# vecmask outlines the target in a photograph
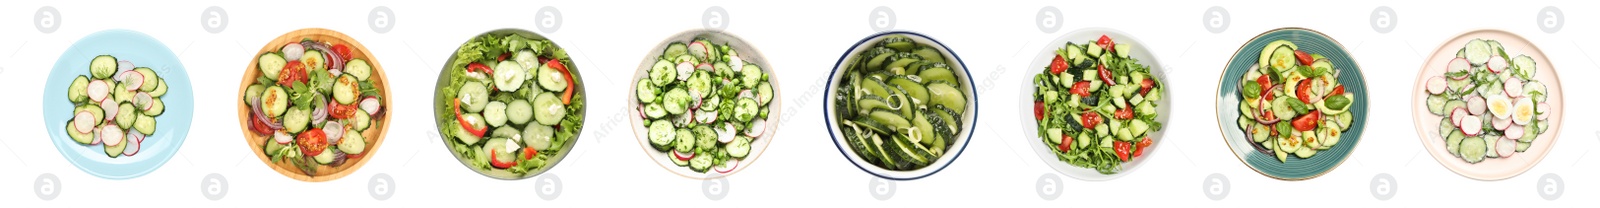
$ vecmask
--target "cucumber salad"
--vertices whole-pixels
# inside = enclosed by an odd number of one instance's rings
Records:
[[[291,165],[307,175],[319,175],[317,171],[342,167],[365,153],[376,138],[366,138],[370,134],[363,134],[369,129],[380,129],[383,113],[381,86],[375,86],[374,68],[366,60],[354,57],[351,45],[340,43],[331,43],[308,39],[287,43],[277,50],[259,54],[256,68],[260,73],[246,73],[255,76],[253,84],[245,88],[242,100],[251,111],[248,127],[253,136],[271,137],[258,147],[276,165]]]
[[[435,107],[439,132],[443,135],[451,151],[467,166],[481,173],[509,171],[509,175],[489,175],[496,178],[519,179],[538,174],[541,170],[553,165],[570,142],[574,142],[583,128],[584,98],[579,80],[567,53],[550,40],[514,34],[491,33],[478,36],[459,46],[446,70],[447,82],[438,86]]]
[[[967,96],[962,88],[963,83],[947,60],[953,60],[934,46],[920,43],[904,35],[889,35],[872,44],[872,48],[853,55],[841,75],[842,79],[833,96],[840,132],[856,155],[875,166],[890,170],[916,170],[930,165],[943,156],[957,141],[956,135],[962,131],[962,113],[967,112]]]
[[[1340,72],[1325,56],[1300,50],[1295,44],[1287,40],[1277,40],[1270,43],[1264,48],[1258,62],[1246,72],[1239,86],[1242,100],[1239,105],[1241,115],[1238,122],[1246,137],[1253,141],[1253,146],[1260,152],[1273,155],[1281,162],[1286,162],[1290,155],[1300,158],[1310,158],[1320,151],[1329,149],[1338,144],[1342,134],[1351,127],[1353,116],[1347,111],[1354,102],[1354,94],[1347,93],[1338,79]]]
[[[720,44],[698,37],[691,41],[670,43],[647,72],[649,76],[639,79],[636,85],[637,109],[648,132],[649,143],[656,151],[667,152],[675,165],[703,173],[714,169],[717,173],[728,174],[737,168],[739,161],[750,155],[754,141],[762,138],[767,130],[768,107],[774,100],[776,91],[767,72],[758,64],[743,60],[737,50],[725,43]]]
[[[119,59],[110,55],[99,55],[92,59],[89,66],[89,76],[79,75],[72,81],[66,96],[75,106],[73,117],[66,125],[66,133],[73,141],[89,147],[100,146],[108,157],[114,158],[137,155],[146,136],[154,134],[157,129],[155,117],[162,114],[165,106],[160,97],[166,94],[168,88],[165,81],[152,68],[136,67],[132,61]]]
[[[1534,78],[1538,64],[1528,55],[1509,56],[1499,42],[1494,40],[1474,39],[1468,42],[1447,65],[1447,70],[1443,75],[1430,77],[1426,82],[1427,106],[1431,114],[1441,116],[1439,132],[1445,142],[1447,151],[1468,163],[1478,163],[1490,158],[1509,158],[1514,154],[1526,151],[1537,137],[1547,130],[1550,105],[1546,104],[1546,86]]]
[[[1152,75],[1149,67],[1130,57],[1131,47],[1127,44],[1119,44],[1107,36],[1102,35],[1099,39],[1082,44],[1067,43],[1066,47],[1058,49],[1050,65],[1041,73],[1034,76],[1034,116],[1038,123],[1039,135],[1055,154],[1059,160],[1077,167],[1094,169],[1103,174],[1114,174],[1122,170],[1122,164],[1142,155],[1155,141],[1146,134],[1161,130],[1163,124],[1157,120],[1156,102],[1162,99],[1164,90],[1162,82]]]

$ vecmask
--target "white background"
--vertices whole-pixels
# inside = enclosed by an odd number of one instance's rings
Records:
[[[1597,156],[1587,156],[1598,142],[1593,107],[1597,65],[1590,53],[1600,53],[1593,5],[1582,2],[1504,1],[1429,2],[1425,1],[1160,1],[970,1],[961,3],[850,1],[637,1],[454,1],[277,1],[248,3],[96,1],[6,1],[0,8],[0,101],[0,152],[0,207],[191,206],[265,207],[335,205],[374,207],[481,205],[583,207],[630,205],[701,206],[801,206],[805,205],[902,206],[1017,205],[1021,206],[1136,205],[1222,206],[1227,205],[1399,205],[1568,206],[1598,203]],[[536,31],[533,12],[544,6],[556,7],[564,16],[558,31],[544,34],[568,50],[589,86],[587,125],[572,155],[548,173],[562,178],[561,196],[545,201],[536,196],[536,180],[505,181],[484,177],[459,164],[434,134],[431,95],[436,74],[458,45],[481,32],[501,28],[521,28]],[[978,86],[982,113],[971,143],[958,160],[937,175],[914,181],[898,181],[891,200],[881,201],[869,194],[872,178],[841,157],[820,119],[825,79],[840,55],[856,41],[875,32],[868,24],[869,11],[878,6],[890,6],[898,18],[894,29],[921,32],[945,43],[964,60]],[[661,169],[644,155],[624,119],[628,79],[654,45],[671,34],[702,27],[700,16],[709,6],[721,6],[729,12],[727,30],[759,48],[781,80],[785,116],[771,148],[750,168],[728,178],[727,198],[713,201],[702,194],[702,181],[683,178]],[[1085,182],[1063,176],[1063,194],[1056,200],[1041,200],[1034,183],[1043,174],[1057,174],[1027,148],[1037,140],[1021,132],[1015,103],[1018,85],[1038,70],[1026,66],[1037,53],[1056,47],[1043,45],[1068,32],[1084,27],[1109,27],[1140,38],[1168,66],[1173,110],[1163,147],[1137,172],[1111,181]],[[271,170],[246,148],[234,115],[238,83],[246,66],[265,42],[290,30],[317,26],[342,31],[366,45],[385,69],[393,96],[389,136],[364,167],[343,179],[317,183],[294,181]],[[1328,34],[1351,51],[1366,75],[1372,105],[1363,140],[1344,164],[1320,178],[1290,183],[1261,176],[1238,161],[1222,141],[1212,112],[1217,78],[1231,54],[1248,39],[1273,27],[1306,27]],[[1525,37],[1542,48],[1562,76],[1568,104],[1557,145],[1540,164],[1520,176],[1500,181],[1475,181],[1447,171],[1422,149],[1409,116],[1411,89],[1424,56],[1458,33],[1484,28],[1507,30]],[[58,56],[75,40],[97,31],[117,28],[137,30],[162,40],[182,59],[196,89],[194,125],[181,151],[163,167],[143,177],[125,180],[104,180],[75,169],[50,145],[38,110],[45,77]],[[1042,6],[1055,6],[1065,13],[1061,31],[1043,34],[1035,24],[1035,15]],[[201,11],[210,6],[224,7],[230,19],[224,32],[212,34],[201,28]],[[1536,26],[1539,9],[1553,5],[1565,11],[1565,28],[1547,34]],[[1398,19],[1393,33],[1377,33],[1369,25],[1369,14],[1380,5],[1395,9]],[[214,172],[226,177],[230,186],[224,199],[212,201],[201,195],[201,178]],[[1204,10],[1219,5],[1231,13],[1230,28],[1216,35],[1203,28]],[[388,6],[396,18],[392,32],[377,33],[367,27],[367,14],[376,6]],[[33,28],[33,15],[43,5],[60,10],[60,30],[46,34]],[[1565,195],[1551,202],[1539,197],[1539,176],[1558,173],[1565,181]],[[368,180],[380,172],[394,177],[394,197],[380,201],[368,195]],[[1395,198],[1382,202],[1371,195],[1369,182],[1380,172],[1395,176]],[[60,177],[59,197],[47,202],[35,196],[34,178],[47,173]],[[1222,201],[1205,197],[1204,177],[1217,172],[1229,178],[1231,190]]]

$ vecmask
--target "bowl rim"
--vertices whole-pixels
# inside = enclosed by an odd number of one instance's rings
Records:
[[[963,140],[956,144],[960,144],[954,153],[948,152],[948,158],[940,157],[928,166],[914,170],[906,171],[889,170],[873,165],[862,165],[863,161],[857,156],[851,154],[855,151],[840,142],[839,129],[833,122],[835,118],[832,114],[833,95],[829,94],[823,106],[824,112],[824,121],[831,139],[840,153],[857,168],[872,175],[885,179],[905,181],[921,179],[940,172],[955,162],[961,155],[970,143],[973,132],[973,122],[964,122],[962,132],[957,134]],[[949,46],[931,37],[917,32],[902,30],[894,30],[876,33],[863,38],[854,44],[842,54],[829,74],[825,90],[830,90],[834,88],[834,83],[839,81],[843,77],[837,76],[851,56],[857,55],[856,50],[865,46],[871,47],[866,43],[878,40],[888,35],[905,35],[928,40],[922,44],[936,45],[941,52],[948,53],[955,61],[954,66],[958,66],[968,84],[963,89],[967,94],[972,107],[966,108],[971,112],[963,114],[964,120],[977,121],[978,117],[980,100],[973,82],[971,74],[964,62]],[[908,177],[904,177],[899,175],[915,174],[940,163],[944,163],[932,170],[922,174]]]

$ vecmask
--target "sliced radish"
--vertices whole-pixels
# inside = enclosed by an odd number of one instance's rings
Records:
[[[740,72],[744,66],[744,63],[740,57],[736,56],[731,56],[729,62],[730,68],[735,72]]]
[[[703,62],[696,66],[696,69],[706,71],[713,71],[714,69],[713,65],[712,64]]]
[[[124,136],[122,130],[115,125],[105,125],[100,129],[101,133],[102,139],[105,145],[110,146],[115,146],[120,144],[124,142],[123,138],[115,138]]]
[[[1522,125],[1512,125],[1505,129],[1504,128],[1504,133],[1507,138],[1515,140],[1519,140],[1523,137],[1526,132],[1526,127]]]
[[[1471,115],[1479,115],[1483,114],[1487,107],[1484,98],[1474,95],[1470,95],[1464,98],[1467,102],[1467,106],[1468,110]]]
[[[119,61],[118,62],[118,71],[121,72],[126,71],[130,71],[136,67],[131,61],[125,60],[121,60]]]
[[[93,132],[95,122],[92,114],[88,112],[80,112],[75,115],[73,121],[73,125],[76,131],[81,134]]]
[[[149,94],[145,92],[139,92],[135,94],[133,102],[136,108],[142,109],[146,109],[150,106],[153,101],[153,97]]]
[[[305,46],[297,42],[292,43],[288,43],[279,51],[283,52],[283,57],[287,60],[298,60],[304,55],[305,51]]]
[[[718,132],[718,138],[719,142],[724,143],[729,143],[735,140],[735,134],[736,130],[731,123],[725,123],[724,129]]]
[[[714,168],[715,172],[726,174],[731,172],[737,168],[739,160],[737,159],[731,159],[727,161],[721,166],[718,166]]]
[[[692,115],[695,115],[695,119],[697,123],[708,124],[714,122],[718,115],[717,111],[708,111],[698,110]]]
[[[140,133],[138,137],[134,140],[133,141],[138,143],[142,143],[148,136],[141,133]],[[133,132],[136,133],[137,133],[137,131]]]
[[[119,107],[117,102],[113,101],[115,99],[104,99],[100,104],[100,106],[104,112],[104,117],[105,121],[113,121],[118,113]]]
[[[288,134],[283,130],[277,130],[276,132],[275,130],[273,137],[275,141],[276,142],[280,144],[288,144],[294,141],[294,137]]]
[[[751,90],[745,89],[747,90],[742,90],[738,95],[739,98],[755,98],[754,94]]]
[[[123,155],[128,156],[132,156],[139,151],[140,143],[144,136],[136,131],[130,131],[127,135],[126,140],[128,140],[127,147],[124,148]]]
[[[1507,119],[1493,118],[1491,115],[1491,122],[1494,128],[1498,130],[1505,130],[1509,127],[1513,125],[1511,124],[1513,123],[1511,119]]]
[[[382,108],[381,103],[377,98],[372,96],[365,97],[360,103],[360,108],[368,113],[375,117]]]
[[[688,78],[695,68],[695,65],[688,62],[682,62],[676,66],[678,74],[676,78],[680,81],[683,81],[688,79]]]
[[[702,93],[695,89],[690,89],[689,92],[690,97],[694,98],[690,105],[690,109],[692,110],[696,110],[700,108],[703,103]]]
[[[102,80],[92,80],[87,86],[87,92],[88,96],[92,101],[99,102],[103,101],[105,98],[109,96],[110,88],[109,83]]]
[[[1508,96],[1514,98],[1518,98],[1523,97],[1523,87],[1524,83],[1521,79],[1513,78],[1505,81],[1503,88],[1503,92]]]
[[[1436,76],[1428,79],[1426,87],[1427,91],[1431,94],[1439,94],[1444,93],[1448,86],[1444,77]]]
[[[93,138],[90,144],[91,145],[98,145],[102,144],[103,140],[102,140],[100,132],[100,128],[95,128],[94,133]]]
[[[671,152],[673,152],[673,156],[680,160],[689,160],[694,158],[695,154],[693,152],[687,153],[683,153],[675,150]]]
[[[338,144],[343,135],[345,131],[344,125],[337,121],[327,121],[321,129],[324,133],[328,144]]]
[[[136,91],[141,87],[145,77],[140,73],[131,72],[124,78],[122,83],[126,84],[126,89],[130,91]]]
[[[1551,113],[1547,113],[1550,107],[1547,103],[1540,102],[1542,103],[1538,103],[1535,109],[1537,113],[1539,113],[1540,114],[1536,117],[1540,120],[1547,120]]]
[[[758,137],[763,134],[767,127],[767,122],[761,118],[756,119],[752,120],[750,126],[748,126],[746,130],[745,135],[751,137]]]
[[[704,44],[698,41],[694,41],[696,42],[691,42],[688,46],[688,48],[693,55],[703,57],[709,57],[709,48]]]
[[[1447,72],[1452,73],[1460,72],[1461,71],[1465,71],[1471,68],[1470,62],[1463,58],[1457,58],[1450,61],[1447,66]],[[1457,77],[1450,77],[1453,79],[1459,80],[1464,79],[1468,76],[1464,76]]]
[[[1460,127],[1464,134],[1468,136],[1476,136],[1482,133],[1482,121],[1479,117],[1471,116],[1467,116],[1462,119]]]
[[[1501,158],[1508,158],[1515,154],[1515,149],[1517,144],[1515,139],[1511,139],[1508,137],[1497,140],[1498,144],[1496,146],[1496,151]]]
[[[1452,111],[1451,116],[1452,122],[1455,126],[1459,126],[1464,122],[1461,122],[1465,119],[1463,118],[1470,117],[1470,115],[1465,108],[1456,108],[1456,109]]]
[[[1506,69],[1508,65],[1504,58],[1497,55],[1495,55],[1490,57],[1490,58],[1486,65],[1488,68],[1488,70],[1494,73],[1500,73]]]

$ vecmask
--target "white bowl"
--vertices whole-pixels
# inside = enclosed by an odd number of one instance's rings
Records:
[[[850,48],[836,63],[834,70],[830,73],[829,82],[825,89],[829,90],[824,109],[825,123],[836,146],[843,155],[856,166],[864,171],[882,178],[898,180],[913,180],[929,176],[942,170],[959,157],[970,140],[979,107],[977,96],[970,73],[957,54],[948,49],[945,45],[924,35],[918,33],[901,31],[892,31],[873,35],[863,39]],[[961,114],[961,131],[956,133],[956,138],[951,145],[950,150],[927,166],[914,170],[890,170],[868,163],[856,154],[854,149],[848,146],[848,142],[842,136],[839,126],[833,123],[837,118],[832,108],[836,104],[833,93],[835,86],[840,84],[843,78],[839,73],[847,68],[848,61],[863,52],[871,49],[873,45],[889,35],[902,35],[911,39],[916,43],[933,46],[941,53],[947,55],[946,60],[954,60],[949,64],[953,70],[961,73],[955,73],[967,98],[969,104]]]
[[[693,179],[713,179],[720,178],[737,173],[748,168],[764,151],[773,140],[781,110],[782,102],[782,95],[774,68],[760,52],[743,40],[730,34],[719,31],[701,29],[685,31],[674,35],[664,40],[651,50],[641,63],[633,77],[626,82],[628,86],[627,97],[630,125],[643,151],[656,163],[665,169],[678,175]],[[713,170],[709,170],[704,173],[695,172],[687,167],[680,167],[673,163],[670,153],[656,150],[652,147],[648,138],[648,128],[644,126],[642,115],[639,111],[640,107],[637,96],[636,81],[646,77],[650,68],[668,45],[674,42],[685,42],[692,41],[696,38],[704,38],[713,43],[726,44],[739,53],[739,57],[744,61],[755,63],[769,76],[768,81],[772,85],[774,97],[767,107],[769,111],[767,117],[755,119],[764,119],[766,126],[760,137],[754,139],[751,144],[751,151],[745,158],[738,160],[737,166],[731,171],[727,173],[718,173]]]
[[[1172,93],[1173,89],[1164,74],[1164,69],[1153,53],[1138,40],[1120,31],[1106,28],[1086,28],[1074,31],[1064,35],[1047,45],[1031,63],[1021,85],[1018,108],[1025,140],[1044,163],[1062,174],[1082,180],[1101,181],[1114,179],[1130,173],[1154,156],[1155,151],[1165,144],[1161,142],[1164,134],[1172,125],[1167,121],[1171,114]],[[1152,75],[1164,85],[1162,98],[1156,108],[1159,113],[1156,120],[1164,125],[1163,131],[1148,132],[1148,137],[1155,141],[1142,155],[1122,164],[1123,169],[1114,174],[1102,174],[1093,169],[1073,166],[1059,160],[1052,149],[1055,146],[1045,145],[1038,135],[1037,123],[1033,115],[1033,96],[1034,90],[1033,77],[1039,73],[1037,70],[1048,67],[1055,55],[1055,50],[1064,46],[1068,42],[1080,43],[1097,39],[1102,35],[1108,36],[1118,43],[1128,43],[1132,48],[1131,58],[1138,59],[1140,64],[1150,67]]]

